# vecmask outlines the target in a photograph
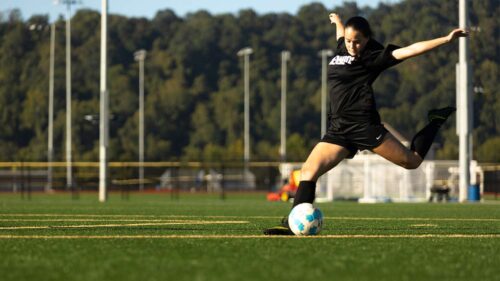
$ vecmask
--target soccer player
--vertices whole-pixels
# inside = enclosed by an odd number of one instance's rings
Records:
[[[421,164],[431,145],[440,127],[456,109],[452,107],[448,107],[429,111],[428,115],[429,123],[413,137],[410,149],[406,148],[390,133],[383,126],[377,111],[373,91],[371,85],[384,70],[396,65],[406,59],[420,55],[442,45],[449,43],[460,37],[468,36],[468,32],[463,29],[454,29],[446,36],[426,41],[421,41],[403,48],[390,44],[386,48],[372,38],[372,31],[367,20],[358,16],[350,18],[344,26],[338,14],[332,13],[329,16],[331,23],[336,25],[337,41],[337,47],[333,57],[328,66],[328,85],[330,101],[329,112],[329,125],[326,133],[314,148],[301,168],[301,180],[294,201],[293,206],[303,203],[314,203],[316,182],[320,176],[336,166],[339,162],[346,158],[353,158],[357,151],[367,149],[406,169],[415,169]],[[263,230],[265,235],[293,235],[288,226],[287,217],[282,220],[281,225]]]

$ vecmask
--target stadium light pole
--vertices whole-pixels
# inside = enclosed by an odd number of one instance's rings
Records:
[[[52,191],[53,172],[52,164],[53,160],[53,126],[54,104],[54,66],[55,46],[55,42],[56,22],[51,24],[50,54],[49,79],[49,88],[48,123],[48,151],[47,158],[48,164],[47,179],[47,183],[45,191],[48,192]]]
[[[139,62],[139,166],[139,177],[140,183],[139,188],[142,192],[144,188],[143,180],[144,178],[144,165],[143,167],[144,159],[144,61],[146,57],[146,50],[139,50],[134,53],[135,60]]]
[[[333,51],[329,49],[324,49],[319,52],[322,61],[321,84],[321,138],[326,134],[327,126],[327,62],[328,56],[333,56]],[[321,187],[328,187],[328,176],[322,176],[319,181]]]
[[[333,51],[329,49],[324,49],[319,52],[319,54],[321,57],[322,61],[321,88],[321,137],[323,137],[326,132],[327,120],[327,60],[328,56],[332,56],[333,55]]]
[[[72,114],[71,105],[72,102],[71,97],[71,6],[80,2],[76,0],[62,0],[62,3],[66,5],[67,9],[66,18],[66,155],[67,177],[67,189],[71,189],[73,185],[72,164],[72,129],[71,118]],[[61,1],[58,0],[54,2],[58,5]]]
[[[72,110],[71,105],[72,101],[71,92],[71,34],[71,3],[74,1],[65,1],[67,8],[66,31],[66,147],[67,181],[67,187],[69,190],[72,186],[72,147],[72,127],[71,120]]]
[[[107,153],[109,129],[108,130],[109,123],[108,102],[107,77],[107,24],[108,4],[108,0],[101,0],[101,47],[100,70],[100,127],[99,125],[100,133],[99,162],[99,202],[107,202],[107,190],[108,172]]]
[[[249,66],[249,57],[253,52],[253,48],[246,47],[237,52],[237,56],[244,56],[244,157],[245,171],[248,167],[248,164],[250,159],[250,155],[249,142],[250,142],[249,135]]]
[[[287,84],[287,61],[290,60],[290,56],[291,56],[289,51],[282,51],[281,54],[281,128],[280,137],[281,141],[280,146],[280,158],[282,162],[286,162],[286,96],[287,88],[286,90]]]
[[[464,203],[467,199],[467,190],[470,184],[470,164],[472,157],[471,148],[472,108],[471,85],[469,79],[469,74],[470,70],[468,64],[468,37],[459,37],[459,61],[456,68],[457,72],[458,85],[457,94],[457,106],[458,110],[457,115],[457,130],[459,137],[459,201]],[[459,0],[459,28],[467,28],[467,21],[468,17],[467,4],[467,0]]]

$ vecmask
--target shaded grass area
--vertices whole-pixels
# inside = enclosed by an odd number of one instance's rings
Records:
[[[114,239],[0,239],[0,270],[3,280],[27,280],[31,279],[58,280],[323,280],[496,280],[500,274],[498,266],[500,243],[500,204],[381,204],[365,205],[343,202],[318,204],[326,217],[323,235],[348,235],[339,239],[270,239],[265,237],[251,238],[217,238],[121,239],[120,235],[260,235],[263,228],[276,224],[289,209],[290,204],[266,202],[263,194],[229,194],[223,202],[218,196],[181,194],[179,199],[173,199],[167,194],[131,194],[130,200],[122,200],[119,195],[112,195],[106,204],[98,203],[96,194],[82,194],[78,201],[65,194],[34,195],[31,200],[22,200],[18,195],[0,194],[0,235],[85,236],[111,235]],[[497,235],[492,238],[477,237],[453,238],[444,236],[421,238],[383,238],[389,235],[437,234]],[[361,238],[350,235],[381,235],[381,238]],[[35,227],[22,229],[17,227]]]

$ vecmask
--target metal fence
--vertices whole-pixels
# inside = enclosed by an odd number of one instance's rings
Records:
[[[279,185],[279,163],[271,162],[252,162],[246,166],[242,163],[226,162],[222,163],[182,162],[143,162],[144,177],[139,179],[139,169],[142,163],[136,162],[109,162],[109,168],[108,191],[138,191],[142,188],[146,191],[182,191],[219,192],[223,190],[270,190]],[[76,162],[71,166],[73,177],[71,183],[67,183],[66,162],[54,162],[50,164],[45,162],[5,162],[0,164],[0,191],[10,191],[14,192],[29,191],[97,191],[99,183],[99,162]]]
[[[294,169],[300,169],[302,163],[258,162],[251,162],[246,166],[240,162],[147,162],[143,164],[144,178],[139,178],[140,162],[109,162],[108,191],[119,191],[123,192],[138,191],[143,187],[145,191],[170,192],[188,191],[193,192],[222,192],[236,190],[252,190],[269,191],[279,188]],[[458,161],[425,161],[419,169],[409,171],[399,167],[375,155],[358,155],[355,159],[343,161],[318,181],[318,200],[373,198],[383,199],[388,197],[393,201],[422,201],[429,198],[430,188],[437,186],[445,186],[450,188],[450,197],[458,197]],[[97,191],[99,183],[99,162],[76,162],[72,164],[73,182],[68,186],[66,176],[66,162],[47,163],[43,162],[2,162],[0,166],[0,192],[67,191],[77,192],[82,191]],[[491,194],[497,197],[500,193],[500,165],[492,164],[484,164],[473,167],[471,180],[481,188],[481,194]]]

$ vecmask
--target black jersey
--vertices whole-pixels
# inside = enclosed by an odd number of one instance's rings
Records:
[[[345,46],[344,37],[338,39],[337,48],[332,59],[329,63],[328,68],[328,85],[330,101],[329,112],[329,131],[337,133],[348,133],[368,125],[380,124],[380,117],[376,109],[376,106],[371,85],[382,71],[401,62],[392,56],[392,51],[400,47],[391,44],[385,47],[373,39],[369,39],[365,48],[359,57],[354,57],[349,54]]]

